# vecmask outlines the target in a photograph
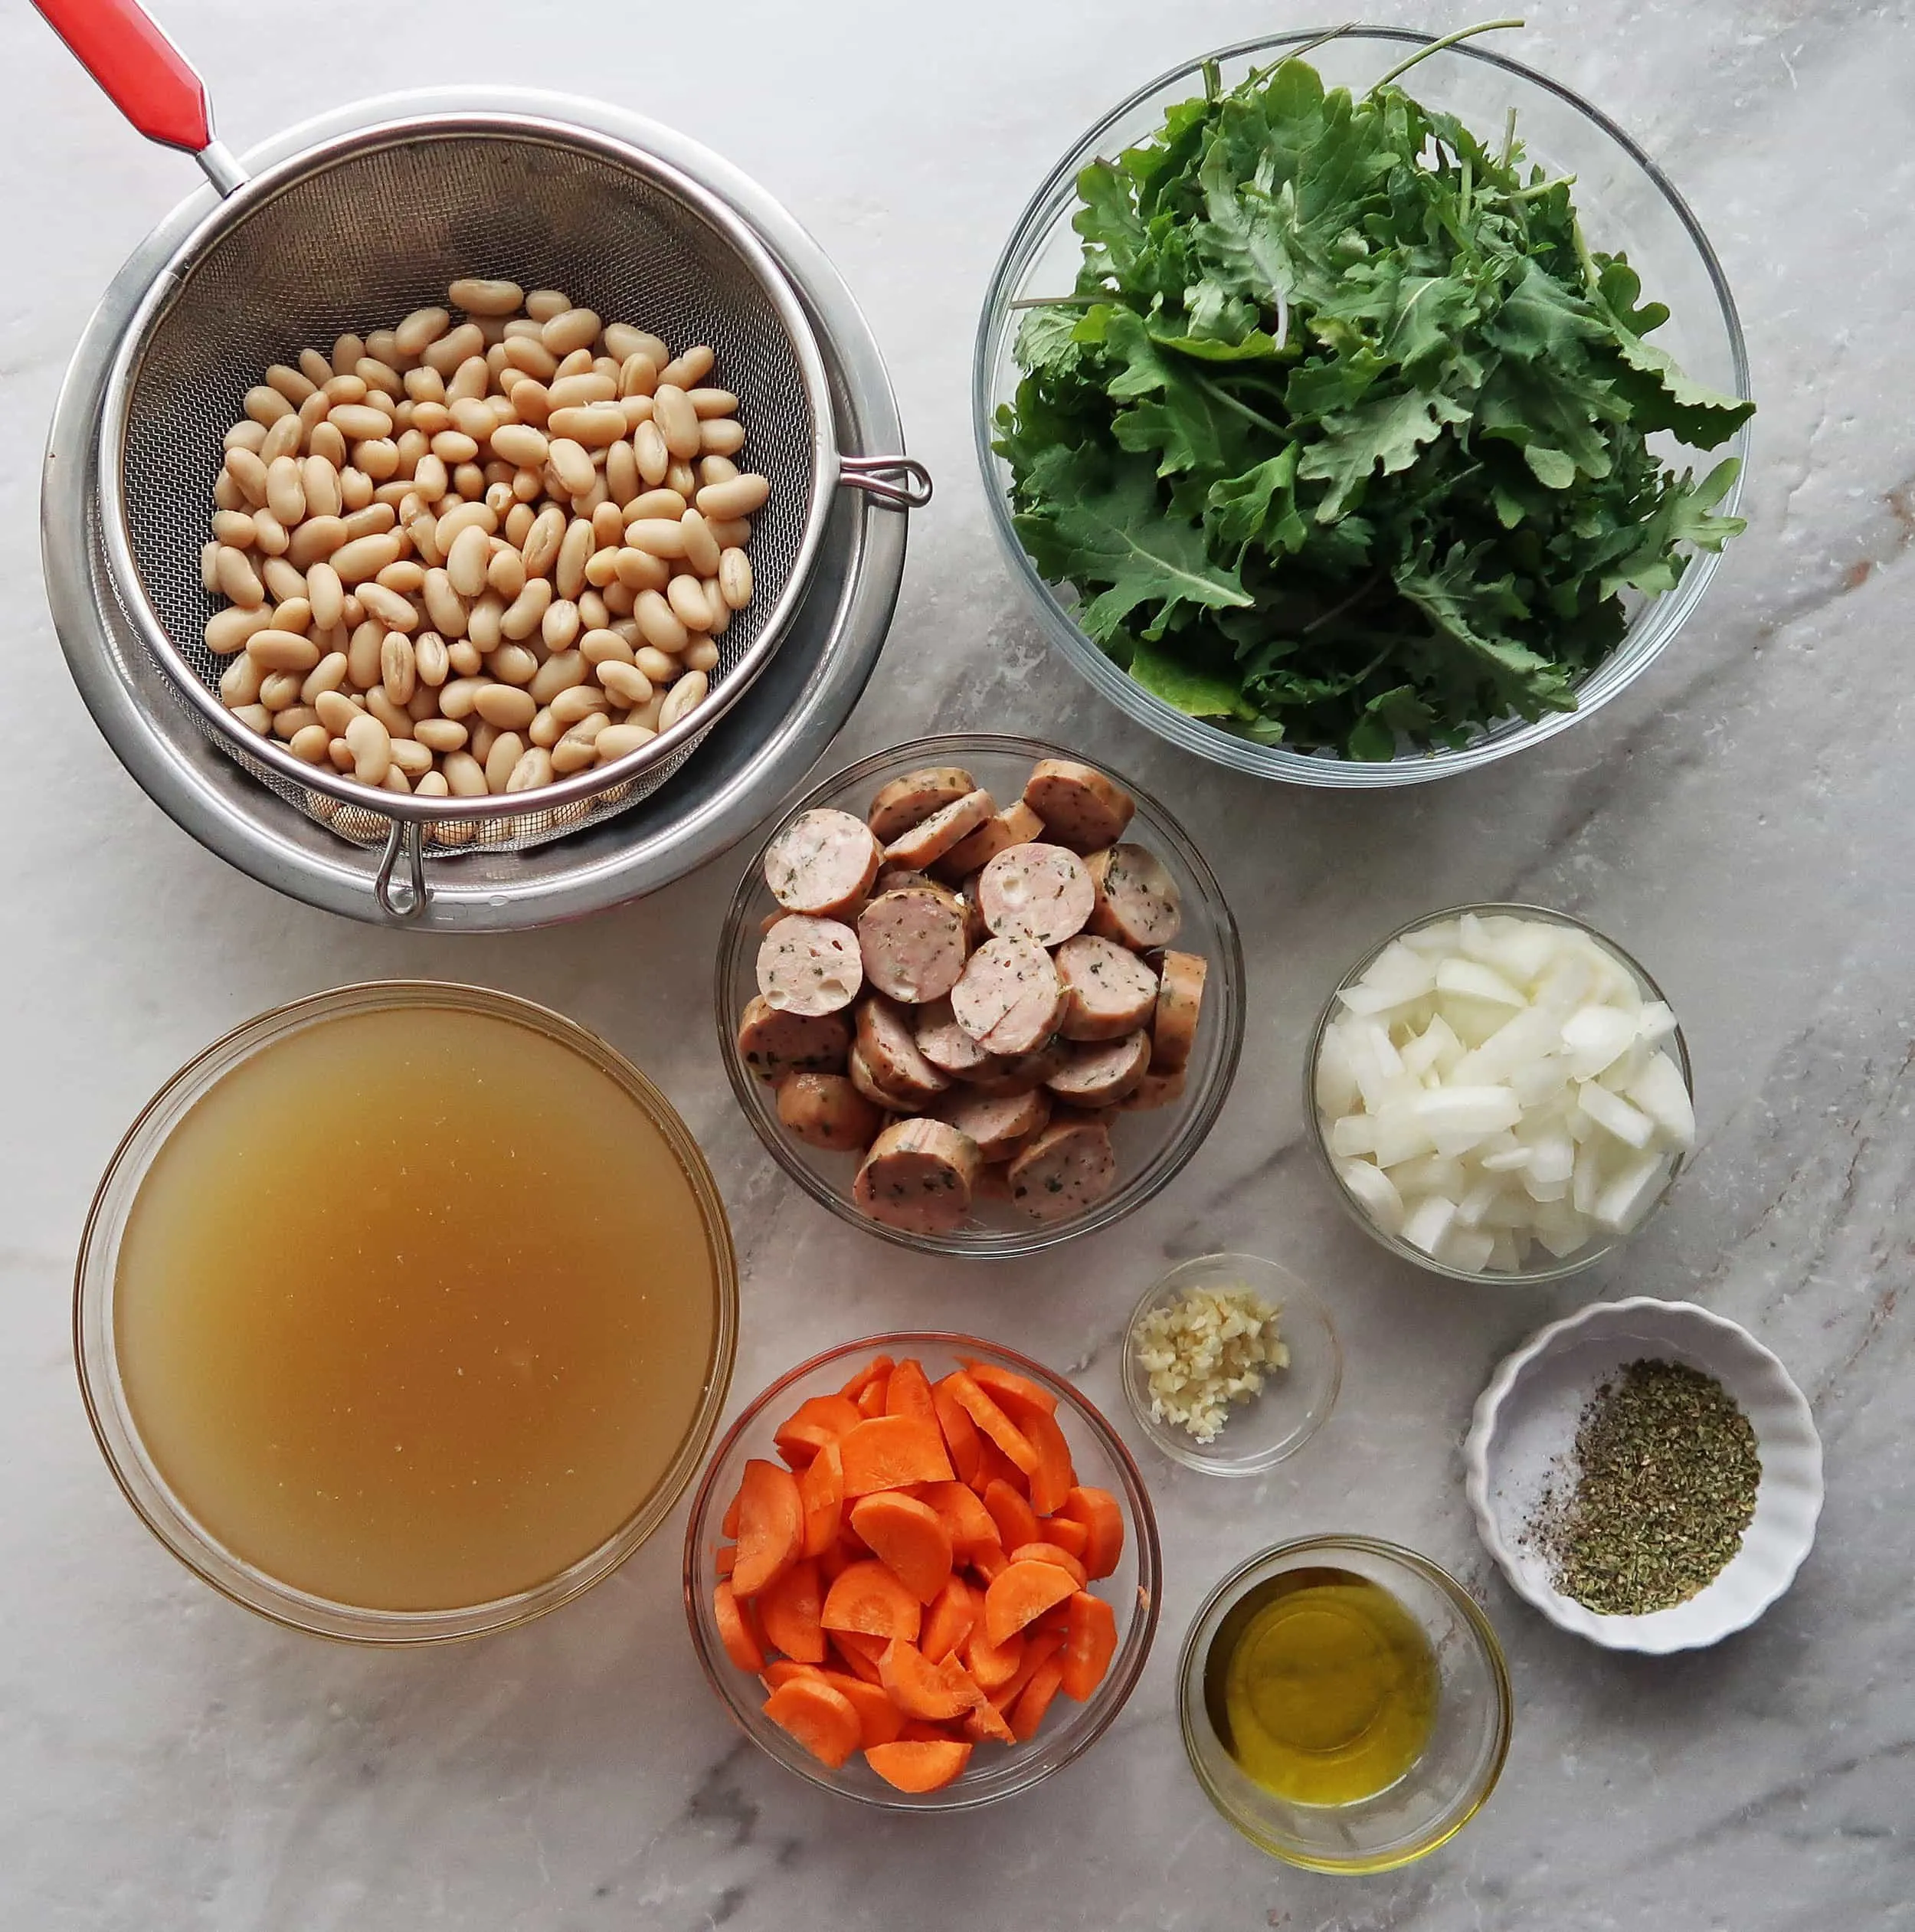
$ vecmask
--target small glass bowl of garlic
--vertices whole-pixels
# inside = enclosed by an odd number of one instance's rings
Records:
[[[1690,1056],[1675,1015],[1645,970],[1615,943],[1570,915],[1527,905],[1483,904],[1423,916],[1386,938],[1344,977],[1320,1017],[1306,1064],[1305,1113],[1317,1149],[1345,1207],[1389,1251],[1449,1279],[1548,1282],[1589,1267],[1642,1227],[1667,1194],[1694,1144],[1695,1128]]]
[[[1185,1260],[1154,1282],[1135,1307],[1125,1335],[1121,1371],[1123,1390],[1134,1418],[1154,1446],[1174,1461],[1205,1474],[1230,1476],[1261,1475],[1301,1449],[1319,1430],[1334,1406],[1340,1384],[1343,1356],[1334,1323],[1323,1300],[1291,1271],[1259,1255],[1216,1253]]]

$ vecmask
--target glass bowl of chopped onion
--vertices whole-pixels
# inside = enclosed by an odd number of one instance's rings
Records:
[[[1557,1281],[1595,1264],[1642,1230],[1667,1196],[1695,1142],[1693,1080],[1688,1046],[1673,1011],[1645,968],[1612,941],[1570,915],[1527,905],[1489,902],[1420,916],[1385,938],[1347,973],[1324,1007],[1305,1058],[1304,1113],[1310,1138],[1345,1210],[1390,1253],[1451,1280]]]
[[[1162,1453],[1185,1466],[1211,1475],[1241,1476],[1262,1475],[1302,1448],[1327,1420],[1337,1400],[1342,1370],[1341,1347],[1327,1306],[1302,1281],[1277,1263],[1249,1254],[1220,1253],[1188,1259],[1157,1281],[1139,1302],[1127,1329],[1122,1367],[1124,1394],[1140,1427]]]
[[[1640,677],[1694,614],[1734,532],[1750,433],[1748,349],[1725,272],[1697,217],[1657,162],[1599,107],[1520,61],[1520,34],[1450,41],[1396,26],[1351,25],[1328,34],[1298,29],[1218,48],[1152,79],[1088,126],[1039,185],[1006,242],[981,312],[972,368],[974,438],[996,536],[1045,640],[1132,720],[1190,754],[1262,779],[1333,788],[1393,788],[1476,769],[1570,729]],[[1573,345],[1537,394],[1516,371],[1513,404],[1472,359],[1470,329],[1437,319],[1456,282],[1389,238],[1297,241],[1281,205],[1321,126],[1348,131],[1298,86],[1281,90],[1279,137],[1217,172],[1197,162],[1206,130],[1192,103],[1266,78],[1294,56],[1357,101],[1398,70],[1409,97],[1475,137],[1474,162],[1435,142],[1452,213],[1494,224],[1498,193],[1527,237],[1530,165],[1570,184],[1573,244],[1557,254],[1529,239],[1524,273],[1579,256],[1581,268],[1556,283],[1563,326],[1628,366],[1618,391],[1653,368],[1667,399],[1625,426],[1630,460],[1593,447],[1557,462],[1550,403],[1583,352]],[[1321,340],[1361,344],[1377,388],[1354,409],[1327,405],[1331,385],[1291,391],[1290,372],[1342,374],[1357,393],[1368,377],[1318,355]],[[1532,527],[1531,511],[1570,526],[1546,581],[1501,560],[1506,532]],[[1435,482],[1473,474],[1419,561],[1422,508],[1392,478],[1416,467]],[[1210,241],[1197,210],[1242,227],[1245,276],[1217,266],[1229,241]],[[1652,514],[1624,487],[1645,453],[1667,480]],[[1108,389],[1086,380],[1085,342],[1129,365]],[[1254,265],[1293,248],[1287,287],[1260,287]],[[1340,182],[1326,166],[1306,188],[1345,214]],[[1475,457],[1448,471],[1416,460],[1422,447]],[[1454,408],[1474,417],[1454,439],[1438,423]],[[1461,405],[1431,372],[1458,366]],[[1668,407],[1678,392],[1709,398],[1695,414]],[[1191,257],[1172,273],[1170,242],[1187,242]],[[1384,448],[1383,412],[1407,434]]]

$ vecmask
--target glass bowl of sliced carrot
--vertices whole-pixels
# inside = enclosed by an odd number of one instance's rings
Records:
[[[967,1810],[1018,1794],[1084,1754],[1108,1728],[1138,1681],[1157,1625],[1160,1558],[1154,1516],[1141,1472],[1109,1422],[1068,1382],[1021,1354],[961,1334],[919,1331],[877,1336],[844,1344],[802,1364],[773,1384],[737,1419],[708,1465],[687,1525],[683,1581],[692,1636],[706,1676],[738,1723],[771,1757],[816,1785],[886,1809]]]

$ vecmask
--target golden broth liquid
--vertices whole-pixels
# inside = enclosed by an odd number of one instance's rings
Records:
[[[221,1078],[175,1126],[140,1187],[121,1243],[115,1286],[116,1341],[128,1405],[147,1454],[185,1507],[228,1551],[283,1583],[367,1609],[446,1609],[485,1603],[548,1581],[604,1542],[653,1492],[686,1436],[713,1361],[716,1272],[692,1185],[669,1144],[632,1095],[579,1053],[520,1023],[448,1007],[342,1014],[270,1044]]]
[[[1274,1795],[1299,1804],[1340,1806],[1372,1797],[1398,1781],[1421,1757],[1433,1729],[1438,1701],[1439,1668],[1426,1636],[1413,1616],[1384,1587],[1355,1573],[1326,1567],[1288,1571],[1268,1579],[1235,1605],[1219,1626],[1206,1659],[1205,1704],[1215,1733],[1244,1773]]]

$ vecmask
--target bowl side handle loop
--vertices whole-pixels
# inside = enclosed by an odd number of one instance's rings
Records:
[[[934,486],[929,472],[921,463],[905,456],[842,456],[840,460],[840,482],[844,486],[863,491],[880,506],[903,512],[925,507],[931,499]]]
[[[391,819],[375,884],[375,896],[382,912],[394,923],[409,923],[419,919],[425,911],[430,899],[423,852],[424,821]],[[406,856],[408,877],[401,880],[396,874],[402,847]]]

